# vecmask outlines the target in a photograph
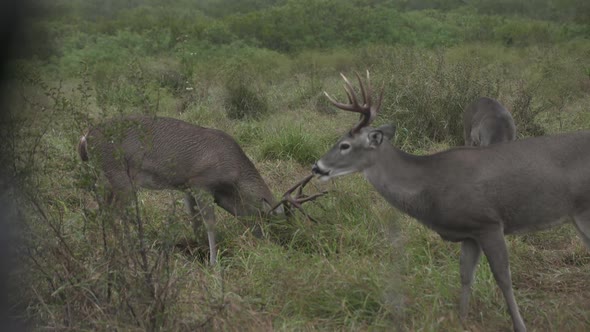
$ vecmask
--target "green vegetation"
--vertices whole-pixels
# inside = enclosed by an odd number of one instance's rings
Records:
[[[344,98],[339,71],[351,78],[369,68],[375,89],[384,86],[384,104],[375,125],[392,122],[397,126],[396,146],[421,155],[462,144],[462,108],[482,94],[498,99],[514,114],[520,138],[590,128],[590,4],[572,0],[431,0],[409,1],[357,0],[172,0],[59,0],[34,3],[18,57],[15,61],[6,93],[12,111],[2,124],[0,139],[5,144],[0,163],[15,182],[11,195],[18,203],[20,269],[14,273],[12,292],[21,316],[38,329],[105,330],[357,330],[488,331],[505,330],[511,327],[503,299],[484,260],[477,273],[469,321],[463,327],[458,319],[459,274],[458,269],[459,245],[441,241],[436,234],[389,206],[361,176],[356,175],[317,185],[332,192],[306,209],[320,222],[313,223],[300,216],[288,221],[260,221],[268,238],[257,239],[249,232],[250,221],[239,221],[217,208],[221,253],[218,267],[207,267],[199,250],[192,243],[192,232],[178,192],[141,192],[135,198],[132,223],[122,223],[112,216],[95,184],[97,170],[80,162],[75,150],[80,135],[91,124],[119,114],[144,113],[175,117],[198,125],[222,129],[237,139],[277,196],[310,171],[311,165],[358,119],[354,114],[332,110],[321,93],[325,90],[340,99]],[[514,287],[523,317],[531,330],[585,331],[590,325],[590,255],[570,226],[509,239]]]

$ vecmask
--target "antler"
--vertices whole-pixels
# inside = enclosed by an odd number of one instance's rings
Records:
[[[286,209],[290,209],[290,205],[298,209],[310,220],[317,222],[317,221],[304,211],[302,207],[302,204],[316,199],[328,193],[327,191],[323,191],[309,196],[303,194],[303,189],[315,175],[310,174],[287,190],[280,201],[273,207],[271,211],[275,209],[280,205],[283,204]],[[298,190],[296,195],[294,198],[292,195],[295,190]]]
[[[363,84],[362,80],[357,72],[354,72],[359,82],[360,88],[363,98],[363,103],[359,104],[355,93],[351,83],[342,73],[340,74],[345,82],[344,88],[349,100],[349,104],[341,103],[337,101],[324,91],[324,93],[331,103],[338,108],[347,111],[360,113],[360,121],[351,130],[352,134],[357,133],[364,127],[369,125],[375,118],[380,108],[383,96],[383,86],[382,86],[378,101],[376,105],[372,105],[371,93],[372,95],[369,72],[367,69],[367,89]]]

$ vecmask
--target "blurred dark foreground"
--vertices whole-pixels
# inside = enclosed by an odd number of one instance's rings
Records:
[[[11,289],[9,285],[9,276],[18,266],[18,258],[13,245],[18,237],[19,218],[15,212],[12,194],[16,182],[11,176],[8,168],[12,159],[5,148],[6,141],[0,141],[0,331],[24,331],[29,330],[24,322],[18,319],[24,309],[19,307],[18,290]],[[11,129],[6,120],[8,113],[12,111],[7,107],[5,91],[6,85],[5,77],[7,70],[7,63],[10,58],[19,52],[19,36],[23,29],[21,22],[26,14],[25,10],[27,1],[11,0],[2,0],[0,5],[0,129],[4,135]]]

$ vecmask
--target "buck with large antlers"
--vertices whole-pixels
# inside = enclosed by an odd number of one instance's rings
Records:
[[[349,104],[339,103],[326,94],[336,108],[361,113],[361,121],[314,165],[313,171],[320,179],[327,180],[334,177],[355,172],[363,172],[366,178],[389,203],[413,217],[436,232],[445,240],[461,243],[460,272],[462,287],[460,301],[460,318],[466,318],[473,276],[482,251],[487,257],[495,279],[505,298],[515,331],[526,331],[525,326],[513,294],[507,248],[503,235],[544,229],[572,220],[586,246],[590,248],[590,131],[525,139],[507,144],[498,144],[480,148],[461,147],[430,155],[417,156],[406,153],[392,146],[389,141],[394,136],[395,128],[390,125],[373,128],[369,127],[379,110],[382,96],[374,106],[371,100],[371,89],[368,71],[366,88],[358,76],[363,100],[360,104],[350,83],[343,75]]]
[[[466,107],[463,116],[465,146],[485,146],[497,143],[513,141],[516,139],[516,129],[513,118],[510,112],[497,101],[491,98],[485,97],[481,97]]]
[[[83,161],[94,158],[108,181],[107,186],[111,194],[110,203],[120,210],[128,203],[136,188],[141,187],[148,189],[172,189],[184,191],[187,209],[192,216],[195,235],[199,239],[204,220],[210,249],[210,263],[215,265],[217,258],[217,246],[215,236],[215,221],[214,208],[202,194],[212,195],[215,203],[234,216],[262,216],[270,214],[282,215],[286,212],[284,206],[301,208],[301,204],[314,199],[325,193],[320,193],[309,196],[302,195],[301,190],[309,181],[313,175],[307,177],[287,191],[280,202],[276,201],[267,185],[253,164],[233,138],[220,130],[201,127],[176,119],[150,116],[130,116],[109,120],[91,129],[86,135],[82,136],[78,145],[78,152]],[[297,196],[293,198],[292,193],[299,188]]]

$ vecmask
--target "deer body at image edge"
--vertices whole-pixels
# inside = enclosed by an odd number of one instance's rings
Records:
[[[284,214],[283,203],[287,203],[299,209],[301,203],[315,199],[323,193],[305,197],[299,192],[300,197],[292,197],[290,193],[306,184],[311,176],[298,183],[285,194],[283,200],[277,202],[263,179],[254,165],[234,139],[223,131],[197,126],[177,119],[151,116],[128,116],[109,120],[91,128],[87,134],[81,137],[78,147],[78,152],[82,161],[95,160],[106,179],[107,188],[111,194],[111,205],[120,211],[128,203],[136,190],[142,188],[158,190],[169,189],[185,191],[185,205],[192,218],[195,235],[198,240],[204,221],[210,250],[210,263],[215,265],[217,258],[217,246],[215,236],[215,223],[214,206],[202,195],[212,195],[215,204],[237,217],[252,216],[256,217],[271,214]]]
[[[373,106],[368,71],[366,88],[358,77],[363,100],[359,102],[350,83],[344,76],[349,104],[339,103],[326,94],[335,106],[344,110],[361,113],[361,121],[314,165],[313,172],[323,180],[355,172],[363,172],[366,178],[389,203],[438,233],[445,240],[461,243],[460,272],[462,288],[459,305],[461,318],[465,319],[468,312],[470,290],[476,266],[482,252],[487,256],[495,280],[504,295],[515,331],[527,331],[513,293],[505,234],[530,232],[551,227],[572,220],[586,246],[590,249],[590,131],[525,139],[505,144],[497,144],[479,148],[462,147],[424,156],[411,155],[396,148],[389,141],[395,135],[395,128],[390,125],[373,128],[369,127],[379,109],[381,98]]]
[[[485,97],[480,97],[465,108],[463,115],[464,133],[465,146],[485,146],[497,143],[513,141],[516,139],[516,129],[513,117],[508,110],[497,101],[491,98]]]

